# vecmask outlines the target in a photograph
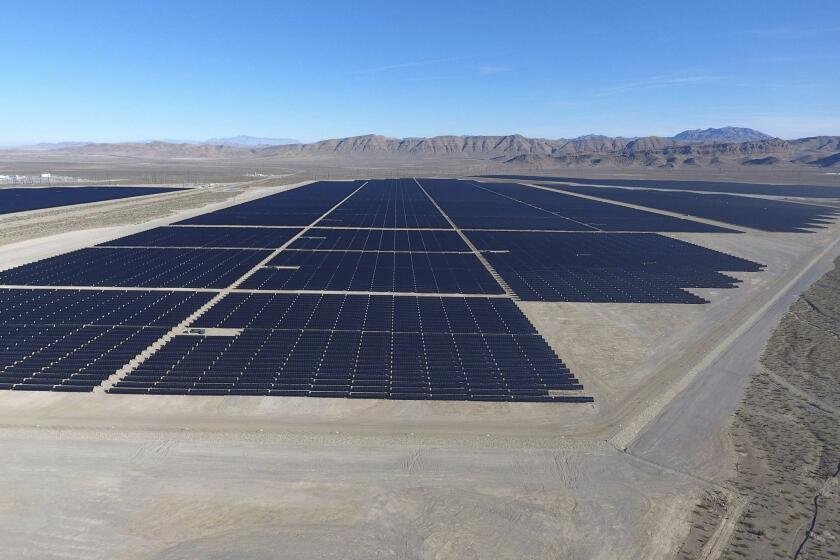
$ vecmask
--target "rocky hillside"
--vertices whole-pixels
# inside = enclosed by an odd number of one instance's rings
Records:
[[[571,139],[554,140],[527,138],[520,135],[498,136],[448,136],[398,139],[369,135],[304,144],[271,147],[252,151],[255,157],[288,159],[386,157],[448,157],[490,159],[507,166],[528,168],[624,166],[663,167],[745,165],[786,165],[839,166],[833,154],[840,152],[839,137],[821,137],[788,141],[775,138],[739,142],[719,141],[690,142],[655,136],[628,138],[592,135]]]
[[[377,135],[369,135],[327,140],[306,144],[301,143],[263,147],[161,142],[110,144],[93,144],[65,146],[51,153],[153,159],[226,159],[263,161],[268,160],[354,160],[394,158],[432,160],[442,158],[493,161],[504,166],[524,168],[602,167],[713,167],[738,165],[832,167],[840,167],[840,136],[823,136],[788,140],[765,138],[734,142],[726,140],[687,141],[674,138],[651,136],[632,138],[589,135],[571,139],[552,139],[530,138],[516,134],[501,136],[441,136],[426,138],[393,138]],[[705,136],[708,131],[688,131],[677,136],[693,138]],[[724,131],[723,136],[730,139],[735,131],[748,129],[713,129]]]

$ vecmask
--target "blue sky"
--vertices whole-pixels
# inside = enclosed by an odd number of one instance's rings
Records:
[[[49,2],[0,0],[4,22],[0,66],[0,143],[67,140],[120,141],[162,138],[195,139],[241,134],[295,138],[305,141],[369,133],[400,137],[445,134],[520,134],[552,138],[594,133],[614,135],[670,135],[684,129],[724,125],[751,126],[782,137],[840,133],[840,12],[835,1],[622,2],[496,2],[405,2],[109,1]]]

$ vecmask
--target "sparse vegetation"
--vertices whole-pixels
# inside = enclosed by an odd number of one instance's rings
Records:
[[[840,501],[837,490],[837,471],[840,460],[840,433],[837,429],[840,406],[840,309],[840,262],[838,258],[835,268],[816,283],[792,306],[767,344],[759,369],[746,389],[745,396],[735,415],[730,432],[738,458],[738,475],[729,482],[737,492],[750,498],[750,507],[743,512],[722,558],[793,558],[823,560],[840,557]],[[698,504],[690,540],[682,546],[680,559],[698,558],[708,533],[704,524],[714,520],[708,501]],[[812,534],[806,532],[815,515],[814,497],[820,494],[820,507]]]

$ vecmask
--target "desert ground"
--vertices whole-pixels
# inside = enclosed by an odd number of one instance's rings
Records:
[[[9,558],[138,559],[394,558],[398,559],[491,558],[637,559],[642,558],[790,558],[807,536],[800,558],[832,558],[838,551],[837,460],[837,370],[838,303],[837,272],[828,275],[840,253],[840,222],[811,233],[672,234],[677,238],[766,264],[764,272],[741,274],[738,289],[695,291],[712,302],[707,305],[520,303],[520,307],[596,399],[594,404],[460,403],[242,397],[200,397],[0,392],[0,442],[4,491],[0,495],[0,540]],[[124,200],[0,217],[0,268],[6,268],[298,186],[315,178],[431,175],[468,176],[494,171],[490,163],[449,162],[434,169],[434,162],[342,164],[255,170],[238,166],[92,160],[52,163],[62,174],[87,173],[111,182],[186,183],[204,186],[138,201]],[[736,177],[744,181],[838,184],[838,177],[757,170]],[[717,174],[679,170],[668,178],[730,179]],[[21,161],[14,170],[35,172],[44,162]],[[809,534],[816,498],[819,512]]]

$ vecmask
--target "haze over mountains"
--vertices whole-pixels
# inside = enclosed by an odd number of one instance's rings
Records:
[[[672,137],[674,140],[688,142],[738,142],[768,140],[774,138],[770,135],[750,128],[730,127],[723,127],[721,128],[713,128],[689,130],[684,131]]]
[[[263,147],[279,145],[296,144],[300,143],[298,140],[289,138],[256,137],[244,135],[239,135],[234,137],[212,138],[204,141],[196,142],[191,142],[198,144],[209,144],[224,145],[238,147]]]
[[[427,138],[393,138],[377,135],[369,135],[332,139],[309,143],[297,143],[290,139],[241,136],[196,142],[157,141],[137,143],[68,143],[28,148],[34,151],[47,151],[78,155],[176,159],[202,159],[213,158],[257,160],[376,159],[401,158],[411,159],[458,158],[488,160],[505,166],[531,169],[573,167],[708,167],[737,165],[758,166],[778,165],[828,167],[840,167],[840,136],[824,136],[785,140],[748,128],[726,127],[706,130],[688,130],[671,137],[648,136],[631,138],[590,135],[569,139],[528,138],[518,134],[499,136],[439,136]]]

